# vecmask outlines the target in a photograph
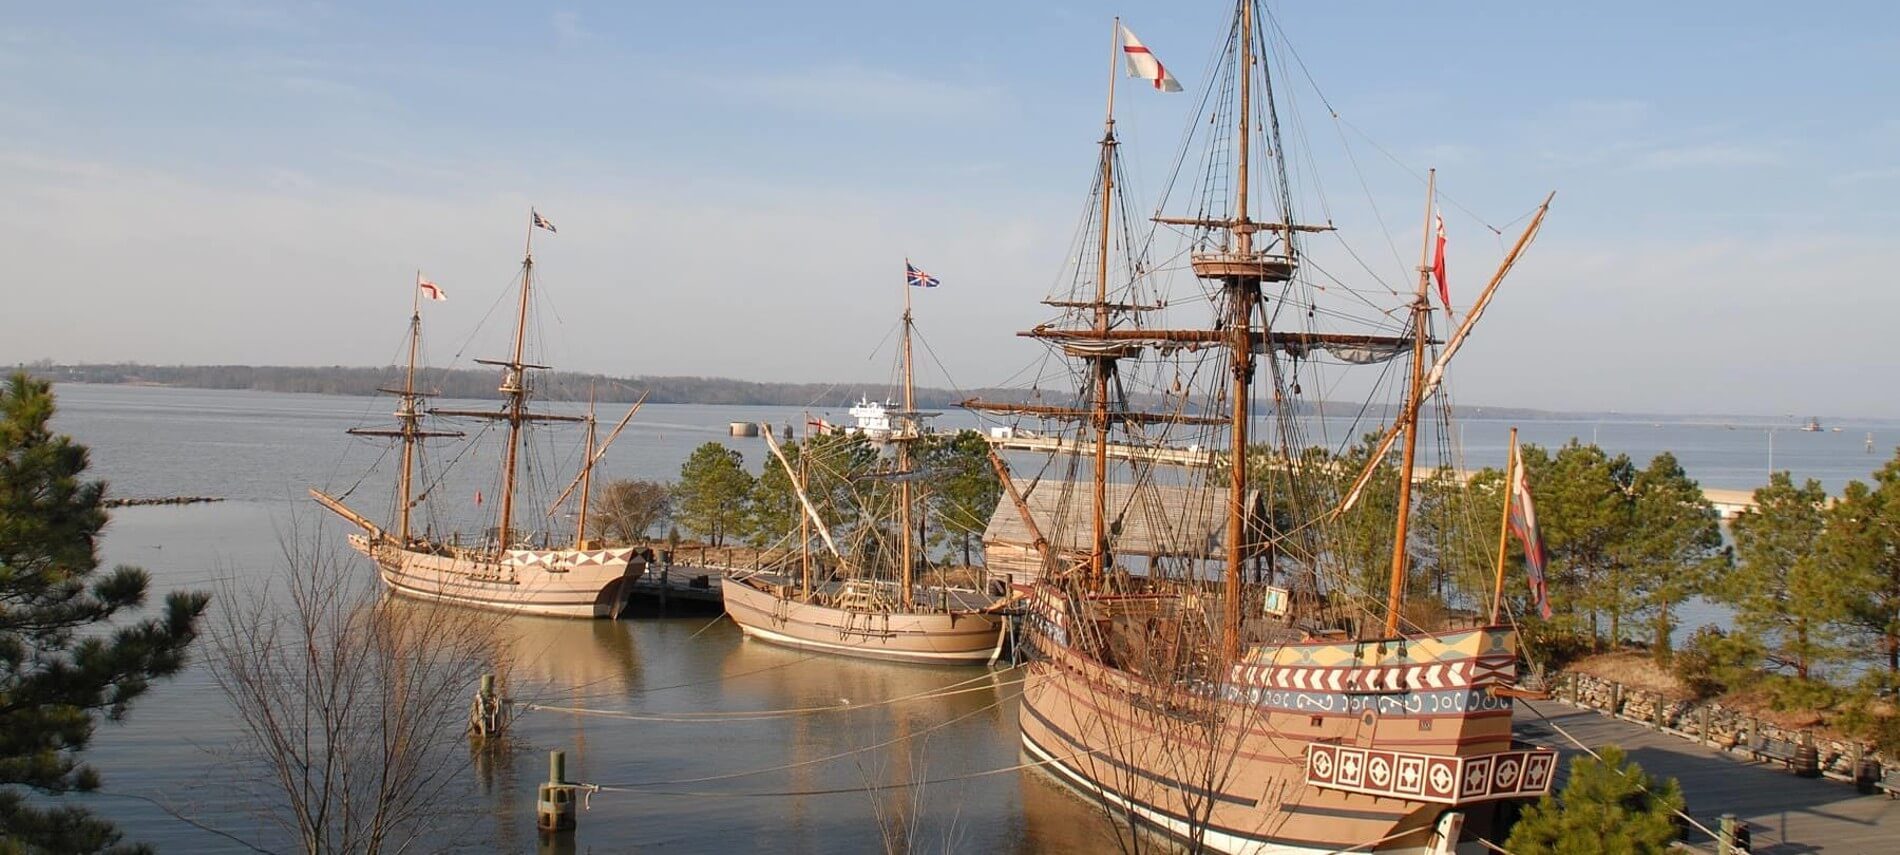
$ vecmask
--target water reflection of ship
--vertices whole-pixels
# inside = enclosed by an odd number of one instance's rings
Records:
[[[575,621],[552,618],[521,616],[498,623],[498,631],[513,684],[510,691],[518,697],[540,693],[555,697],[578,691],[593,695],[610,692],[625,693],[638,685],[641,677],[640,659],[635,648],[631,625],[621,621]]]
[[[719,725],[731,741],[781,746],[783,758],[754,756],[732,765],[749,769],[784,764],[784,770],[742,779],[743,789],[803,792],[846,788],[850,793],[793,800],[783,832],[772,848],[781,851],[927,850],[956,837],[958,825],[983,809],[1012,810],[1015,799],[996,779],[946,782],[950,778],[1012,765],[1017,751],[998,734],[1013,732],[1017,672],[960,672],[811,654],[775,645],[741,644],[731,646],[716,668],[721,709],[834,708],[827,711]],[[850,834],[864,836],[839,839],[839,821],[848,818]],[[1078,809],[1072,816],[1078,822],[1088,813]]]

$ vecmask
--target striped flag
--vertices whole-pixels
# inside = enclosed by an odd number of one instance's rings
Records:
[[[554,225],[531,208],[532,226],[542,228],[556,234],[557,230]]]
[[[447,301],[445,291],[435,283],[423,277],[418,272],[417,284],[423,295],[434,301]]]
[[[906,274],[907,284],[913,287],[934,288],[940,285],[939,280],[916,267],[906,259]]]
[[[1166,92],[1182,92],[1182,86],[1153,54],[1126,26],[1120,26],[1128,76],[1152,81],[1154,90]]]
[[[1526,558],[1530,588],[1540,616],[1548,621],[1552,615],[1546,581],[1547,556],[1537,526],[1534,506],[1520,449],[1513,447],[1513,462],[1515,470],[1507,500],[1510,504],[1509,522],[1511,530],[1522,546]]]

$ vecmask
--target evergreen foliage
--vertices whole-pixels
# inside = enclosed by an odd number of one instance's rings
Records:
[[[1673,454],[1663,452],[1635,476],[1629,492],[1631,526],[1617,556],[1628,571],[1625,579],[1636,608],[1652,615],[1651,649],[1659,660],[1668,661],[1670,654],[1670,636],[1674,629],[1673,609],[1688,597],[1705,592],[1726,567],[1728,556],[1724,550],[1718,515],[1698,483],[1686,474]]]
[[[1875,473],[1873,486],[1851,481],[1840,500],[1826,511],[1822,560],[1845,595],[1846,623],[1854,631],[1875,641],[1870,647],[1886,670],[1889,685],[1900,679],[1900,450],[1896,456]]]
[[[713,546],[723,545],[727,536],[740,532],[747,516],[747,506],[754,479],[744,468],[742,454],[717,442],[707,442],[696,449],[682,465],[680,479],[673,491],[676,520],[688,530],[702,536]]]
[[[166,597],[162,615],[126,623],[114,621],[144,605],[149,577],[141,570],[127,565],[101,572],[97,548],[108,517],[103,508],[104,482],[84,480],[89,461],[87,448],[49,430],[55,404],[49,383],[14,374],[0,394],[0,851],[121,852],[121,835],[109,824],[73,807],[43,808],[26,804],[22,787],[51,794],[97,789],[101,778],[76,757],[86,747],[100,718],[119,721],[154,681],[182,670],[209,597],[202,593],[174,592]]]
[[[1586,446],[1573,439],[1551,456],[1535,446],[1525,446],[1523,455],[1534,493],[1539,522],[1548,552],[1553,605],[1571,613],[1574,628],[1586,631],[1592,640],[1602,637],[1601,618],[1608,617],[1608,636],[1613,645],[1621,639],[1621,619],[1636,610],[1636,604],[1626,585],[1619,547],[1633,526],[1628,496],[1637,472],[1626,456],[1610,457],[1595,445]]]
[[[864,516],[856,511],[860,500],[858,478],[875,470],[879,459],[878,451],[861,435],[817,434],[798,442],[784,442],[780,449],[793,470],[803,472],[806,495],[836,539],[841,537]],[[771,544],[799,531],[803,512],[792,477],[778,460],[770,459],[750,488],[745,526],[749,541],[756,547]]]
[[[1767,646],[1770,663],[1790,669],[1805,680],[1816,665],[1840,657],[1840,637],[1846,606],[1843,592],[1821,555],[1826,494],[1819,483],[1811,479],[1797,487],[1786,471],[1772,474],[1769,484],[1753,494],[1758,507],[1741,513],[1731,524],[1738,564],[1722,586],[1721,598],[1735,608],[1738,628],[1757,635]]]
[[[971,566],[974,552],[1001,497],[1002,487],[989,459],[988,441],[975,430],[964,430],[951,434],[932,434],[919,444],[920,463],[929,473],[930,506],[940,531],[960,550],[963,566]]]
[[[1613,745],[1602,748],[1599,759],[1580,756],[1571,761],[1568,779],[1560,794],[1547,794],[1523,813],[1502,848],[1520,855],[1628,855],[1666,851],[1680,835],[1673,818],[1685,805],[1677,780],[1671,779],[1660,783],[1627,758],[1621,749]]]

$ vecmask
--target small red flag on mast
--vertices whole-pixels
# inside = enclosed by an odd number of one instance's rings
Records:
[[[1434,214],[1434,219],[1436,231],[1435,250],[1433,265],[1433,273],[1437,281],[1441,301],[1449,313],[1450,307],[1445,253],[1447,240],[1442,215]]]

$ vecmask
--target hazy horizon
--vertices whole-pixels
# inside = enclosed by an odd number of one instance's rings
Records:
[[[1745,419],[1761,422],[1744,427],[1774,426],[1778,429],[1795,429],[1818,417],[1826,428],[1841,422],[1877,424],[1900,424],[1900,418],[1851,413],[1821,413],[1779,414],[1740,412],[1652,411],[1549,409],[1495,401],[1454,404],[1455,411],[1470,413],[1484,411],[1527,412],[1560,421],[1569,416],[1601,418],[1607,416],[1638,421],[1659,418],[1671,420],[1713,419]],[[820,386],[835,388],[850,397],[864,394],[874,398],[892,391],[884,380],[797,379],[776,381],[742,377],[697,375],[621,374],[599,371],[603,377],[625,380],[699,380],[799,387]],[[239,363],[169,364],[127,362],[41,365],[21,363],[24,368],[141,367],[168,368],[225,368],[315,370],[331,369],[400,371],[399,364],[369,365],[255,365]],[[218,391],[277,391],[204,386],[163,382],[150,385]],[[920,384],[919,391],[942,392],[976,392],[982,389]],[[1303,404],[1333,406],[1361,403],[1357,401],[1305,399]],[[478,366],[456,369],[481,373],[490,369]],[[1268,409],[1268,402],[1257,401],[1256,410]],[[287,394],[326,394],[319,392],[281,392]],[[773,404],[764,406],[800,406],[796,404]],[[61,379],[56,382],[88,382]],[[90,385],[124,385],[109,383],[95,383]],[[1398,404],[1380,405],[1395,409]]]
[[[1116,110],[1136,208],[1152,207],[1196,109],[1229,4],[1213,0],[1133,11],[1098,2],[689,6],[339,3],[176,0],[111,8],[64,3],[17,8],[0,31],[0,242],[14,279],[0,316],[0,362],[366,365],[395,361],[418,269],[448,290],[450,301],[425,307],[431,363],[494,355],[491,339],[469,339],[516,274],[531,205],[561,229],[535,239],[549,361],[576,372],[793,381],[884,374],[906,256],[944,282],[912,296],[941,386],[1000,387],[1044,353],[1014,334],[1048,317],[1040,301],[1061,276],[1095,162],[1110,19],[1117,10],[1189,90],[1175,96],[1124,86]],[[1900,6],[1856,2],[1792,17],[1781,6],[1698,3],[1489,8],[1285,4],[1273,12],[1296,53],[1274,65],[1289,133],[1314,153],[1295,165],[1302,217],[1338,223],[1358,255],[1313,254],[1309,275],[1363,290],[1381,312],[1400,307],[1417,258],[1424,168],[1438,167],[1455,304],[1465,308],[1543,194],[1558,191],[1548,223],[1452,369],[1458,400],[1549,411],[1900,418],[1879,377],[1900,374],[1890,328],[1900,309],[1892,272],[1900,241]]]

